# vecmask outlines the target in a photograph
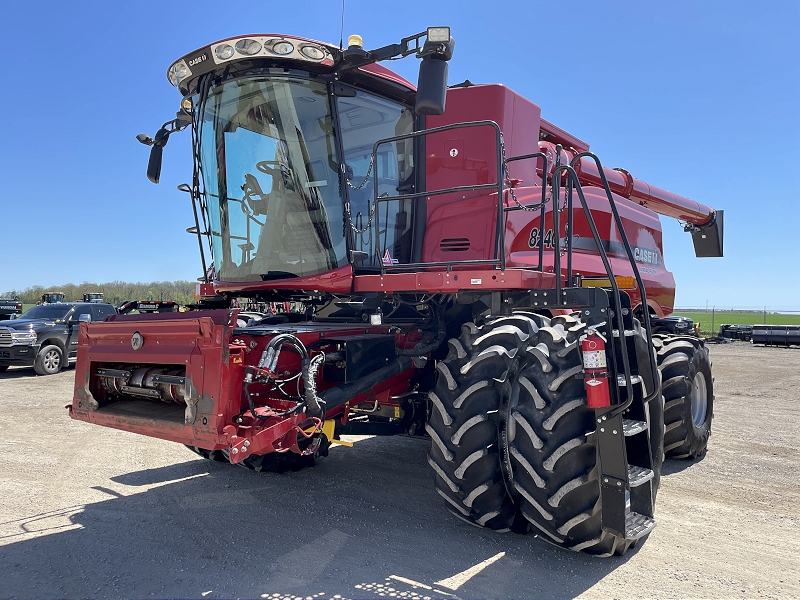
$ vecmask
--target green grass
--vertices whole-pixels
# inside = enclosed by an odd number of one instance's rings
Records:
[[[765,316],[763,312],[753,311],[715,311],[712,317],[712,312],[701,310],[696,311],[685,310],[672,313],[678,316],[685,316],[693,319],[695,323],[700,323],[700,330],[704,333],[718,333],[720,324],[731,324],[752,325],[765,324]],[[766,324],[779,325],[800,325],[800,314],[781,314],[766,312]],[[713,317],[713,332],[712,329],[712,319]]]

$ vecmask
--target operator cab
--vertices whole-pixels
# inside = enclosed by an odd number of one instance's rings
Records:
[[[419,114],[442,112],[447,76],[439,67],[421,69],[423,88],[419,93],[412,84],[374,63],[380,59],[417,52],[425,64],[450,60],[453,43],[448,28],[431,36],[430,30],[376,51],[364,51],[359,36],[351,36],[349,48],[343,52],[333,46],[293,37],[265,35],[234,38],[209,45],[178,60],[168,69],[168,79],[185,95],[178,119],[162,128],[154,139],[140,135],[139,140],[153,147],[148,175],[155,182],[159,181],[161,149],[172,132],[192,126],[196,170],[192,192],[199,202],[213,258],[215,280],[223,282],[255,283],[314,278],[343,268],[376,269],[386,262],[410,262],[413,253],[412,200],[382,201],[378,206],[380,228],[374,231],[373,193],[384,199],[415,192],[420,186],[414,139],[407,138],[381,145],[373,160],[374,141],[414,133]],[[294,289],[304,288],[303,281],[293,281]],[[387,249],[384,256],[376,248]]]

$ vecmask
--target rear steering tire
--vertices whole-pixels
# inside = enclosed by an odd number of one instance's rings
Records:
[[[663,381],[665,436],[664,442],[666,456],[672,458],[685,458],[692,459],[702,455],[706,449],[710,435],[713,416],[713,377],[711,371],[711,362],[708,350],[702,341],[695,337],[682,335],[678,336],[659,335],[653,339],[657,352],[659,370]]]

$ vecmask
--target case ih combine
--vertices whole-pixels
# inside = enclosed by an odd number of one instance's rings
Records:
[[[371,52],[353,35],[346,50],[297,37],[266,34],[226,39],[188,54],[169,67],[168,78],[183,96],[178,118],[140,141],[152,147],[147,176],[158,182],[163,148],[172,133],[190,128],[195,163],[192,184],[179,187],[191,195],[205,278],[199,292],[212,300],[187,313],[120,315],[82,326],[71,418],[182,443],[207,458],[259,470],[297,469],[324,455],[345,426],[431,437],[430,466],[445,508],[462,520],[492,529],[534,533],[557,545],[598,555],[622,554],[651,530],[663,454],[692,458],[705,450],[712,416],[713,386],[707,349],[693,336],[652,336],[648,317],[672,312],[675,280],[664,267],[659,213],[682,220],[700,257],[722,255],[722,213],[639,180],[623,169],[605,169],[584,142],[542,119],[539,107],[504,86],[463,84],[446,88],[447,64],[455,47],[448,28],[435,28]],[[302,303],[306,311],[255,319],[239,328],[232,298]],[[412,54],[421,59],[418,87],[376,63]]]

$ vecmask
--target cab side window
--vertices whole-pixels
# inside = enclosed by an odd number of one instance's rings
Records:
[[[103,321],[108,315],[114,314],[114,310],[109,306],[98,305],[92,307],[92,322]]]
[[[372,207],[376,179],[378,195],[381,199],[414,192],[414,171],[413,140],[408,139],[382,144],[378,149],[377,160],[373,161],[372,155],[373,145],[378,140],[412,133],[414,128],[414,114],[411,108],[356,89],[353,97],[339,97],[337,101],[344,154],[345,172],[352,224],[363,234],[352,231],[351,248],[366,253],[368,257],[358,266],[378,266],[381,260],[388,264],[410,262],[411,246],[412,201],[383,201]],[[379,221],[377,247],[373,238],[375,220]],[[377,212],[370,219],[371,211]]]

